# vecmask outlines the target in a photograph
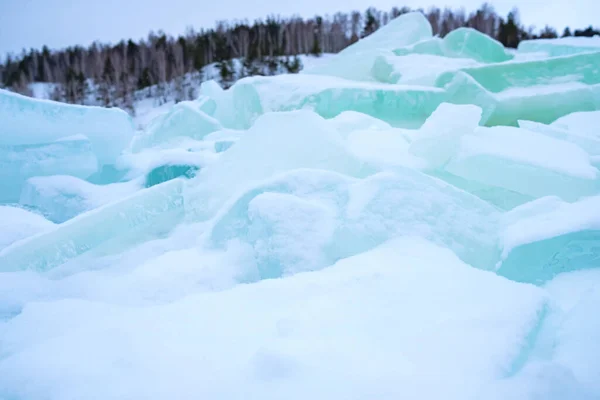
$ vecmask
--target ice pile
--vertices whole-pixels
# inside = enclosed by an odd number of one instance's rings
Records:
[[[443,38],[433,37],[430,23],[419,13],[408,13],[314,68],[297,75],[244,78],[225,91],[214,81],[203,83],[199,99],[179,103],[137,133],[125,112],[40,101],[0,91],[0,163],[3,173],[0,194],[0,399],[229,399],[238,398],[357,399],[374,398],[559,400],[600,398],[599,324],[600,286],[600,49],[595,38],[524,42],[515,53],[473,29],[461,28]]]

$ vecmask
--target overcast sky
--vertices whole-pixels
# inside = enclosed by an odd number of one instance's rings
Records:
[[[201,27],[212,27],[217,19],[252,19],[270,14],[311,16],[339,11],[364,10],[369,6],[387,10],[394,6],[422,7],[426,9],[433,4],[439,7],[449,6],[454,8],[463,7],[468,11],[478,8],[483,0],[443,0],[437,3],[432,0],[303,0],[296,1],[282,0],[218,0],[209,2],[205,0],[0,0],[0,54],[19,51],[23,48],[39,48],[44,44],[52,48],[60,48],[76,44],[87,45],[96,40],[103,42],[116,42],[124,38],[138,39],[146,36],[149,31],[162,29],[169,34],[176,35],[184,32],[186,26]],[[600,23],[600,0],[490,0],[499,14],[504,15],[515,5],[519,8],[522,22],[527,26],[534,25],[539,29],[547,23],[561,32],[565,26],[583,27]]]

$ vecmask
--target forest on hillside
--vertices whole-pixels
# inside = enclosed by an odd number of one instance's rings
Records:
[[[168,91],[175,91],[175,101],[186,100],[191,96],[186,88],[186,74],[194,73],[202,77],[205,66],[216,63],[222,84],[228,87],[234,80],[245,76],[274,74],[281,70],[292,73],[300,71],[301,65],[297,55],[308,54],[336,53],[363,37],[367,36],[396,17],[411,10],[405,7],[382,11],[371,7],[364,12],[339,13],[305,19],[298,17],[283,18],[274,16],[250,23],[246,21],[218,22],[214,28],[197,30],[189,27],[185,34],[175,37],[162,32],[150,32],[147,38],[140,41],[125,40],[113,45],[96,42],[88,47],[74,46],[59,50],[52,50],[48,48],[23,50],[21,54],[8,56],[0,66],[0,86],[26,95],[32,95],[30,84],[36,82],[53,82],[51,99],[76,104],[89,104],[92,97],[93,103],[109,107],[118,106],[134,112],[133,102],[141,89],[147,97],[162,97]],[[595,36],[600,32],[591,27],[571,31],[568,27],[560,35],[549,25],[538,31],[524,26],[519,19],[518,10],[514,9],[505,17],[499,16],[489,4],[485,3],[478,9],[469,13],[462,10],[432,8],[423,12],[430,22],[436,35],[442,36],[459,27],[471,27],[496,39],[506,46],[516,48],[521,40],[540,38],[555,38],[561,36]],[[234,72],[233,59],[241,61],[241,69]]]

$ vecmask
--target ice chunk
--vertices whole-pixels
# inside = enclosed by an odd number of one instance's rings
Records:
[[[420,12],[412,12],[400,16],[394,19],[388,24],[348,47],[329,59],[326,63],[303,70],[302,74],[328,75],[347,79],[365,81],[374,80],[371,71],[376,59],[381,56],[393,56],[392,50],[412,44],[432,37],[432,29],[428,20]]]
[[[419,85],[428,86],[435,86],[440,76],[450,71],[456,71],[460,69],[477,65],[476,61],[468,59],[442,57],[437,55],[419,54],[408,54],[404,56],[384,55],[379,56],[375,59],[372,71],[372,75],[377,81],[386,83]]]
[[[86,252],[96,249],[102,245],[106,249],[114,245],[121,246],[125,238],[138,240],[145,234],[156,233],[169,229],[183,219],[183,180],[175,179],[166,183],[142,190],[126,198],[87,212],[59,225],[51,231],[30,237],[0,251],[0,271],[34,270],[45,271],[62,264]]]
[[[473,134],[462,136],[459,153],[444,166],[447,172],[465,179],[510,190],[536,198],[554,194],[566,200],[575,200],[582,196],[595,193],[598,189],[598,170],[590,164],[589,154],[573,144],[519,128],[507,127],[495,127],[491,128],[479,127]]]
[[[591,111],[589,112],[577,112],[566,115],[552,122],[552,126],[556,128],[565,129],[575,135],[596,140],[600,140],[600,111]]]
[[[361,130],[350,133],[347,140],[349,151],[358,158],[382,170],[398,166],[404,166],[419,169],[424,169],[428,166],[426,161],[409,153],[411,131],[398,128],[392,128],[383,130]]]
[[[60,103],[47,100],[34,99],[0,89],[0,119],[2,123],[0,127],[0,146],[29,145],[53,142],[62,138],[77,135],[84,135],[90,140],[94,152],[100,164],[113,164],[120,153],[129,145],[134,133],[134,125],[132,120],[125,111],[115,108],[90,107]]]
[[[517,120],[529,120],[538,122],[549,123],[567,114],[579,111],[593,111],[600,108],[600,73],[593,66],[600,62],[600,53],[582,54],[566,57],[559,57],[551,59],[502,63],[470,68],[463,68],[459,71],[445,73],[438,79],[436,86],[446,88],[448,101],[459,104],[477,104],[484,110],[482,123],[488,125],[516,125]]]
[[[442,103],[431,115],[420,129],[409,149],[410,153],[427,160],[429,168],[439,168],[445,164],[458,152],[461,142],[461,137],[467,134],[472,134],[478,126],[481,118],[482,111],[479,107],[471,105],[455,105],[447,103]]]
[[[54,224],[40,215],[18,207],[8,206],[0,206],[0,250],[15,242],[41,232],[49,230],[53,228]]]
[[[593,156],[597,156],[600,155],[600,137],[595,139],[593,130],[594,125],[592,124],[579,127],[578,125],[576,129],[566,129],[557,124],[546,125],[532,121],[525,121],[522,120],[518,121],[519,127],[546,135],[558,139],[572,143],[578,146]],[[589,113],[575,113],[568,115],[587,114]]]
[[[586,52],[593,52],[600,51],[600,39],[597,37],[565,37],[567,38],[526,40],[520,42],[518,48],[519,53],[525,53],[544,52],[548,56],[552,57],[569,55]]]
[[[382,120],[394,126],[409,127],[419,127],[431,113],[446,97],[444,90],[438,88],[351,81],[339,78],[301,74],[291,74],[272,77],[253,77],[240,80],[226,92],[222,100],[217,102],[216,118],[229,128],[246,129],[250,127],[257,117],[267,112],[280,111],[289,111],[301,109],[311,109],[325,118],[332,118],[346,111],[360,112]]]
[[[122,169],[128,171],[123,179],[135,179],[141,176],[147,177],[154,170],[160,173],[160,168],[164,169],[167,165],[185,165],[197,170],[213,162],[218,158],[214,151],[214,143],[201,141],[186,141],[179,146],[169,149],[149,148],[137,153],[123,155],[119,160],[117,165]]]
[[[136,181],[103,185],[95,185],[72,176],[65,176],[57,175],[55,176],[30,178],[23,187],[19,202],[23,205],[38,211],[51,221],[61,223],[85,212],[128,196],[141,188],[141,184]]]
[[[340,54],[358,53],[362,51],[367,51],[373,49],[377,49],[392,50],[419,42],[432,37],[432,29],[430,24],[422,12],[411,12],[399,16],[391,21],[386,25],[343,50]]]
[[[300,74],[313,75],[320,75],[346,79],[356,81],[373,81],[378,78],[373,72],[377,59],[382,58],[386,59],[394,54],[392,51],[383,49],[371,49],[358,52],[338,53],[325,63],[304,69]]]
[[[407,238],[391,241],[368,253],[340,261],[329,269],[207,294],[198,294],[164,305],[152,307],[124,307],[117,304],[75,299],[29,303],[20,315],[5,324],[0,334],[4,356],[0,359],[1,395],[10,398],[120,398],[124,392],[147,398],[183,398],[190,397],[227,399],[240,398],[280,399],[286,396],[295,400],[312,398],[349,399],[380,398],[471,399],[481,386],[502,377],[520,351],[545,302],[542,289],[509,281],[488,272],[478,271],[462,263],[452,252],[419,239]],[[197,377],[210,375],[211,379],[199,381]],[[414,371],[428,371],[427,377]]]
[[[368,250],[397,235],[419,235],[451,248],[466,262],[483,269],[492,269],[498,259],[496,234],[498,215],[496,209],[479,199],[431,177],[402,167],[397,174],[382,173],[360,180],[323,171],[306,170],[292,171],[246,191],[221,210],[213,222],[209,237],[211,245],[222,247],[232,240],[240,240],[253,246],[261,277],[275,277],[298,272],[305,268],[316,269],[324,267],[330,262]],[[299,232],[313,232],[308,235]]]
[[[400,48],[395,49],[394,53],[399,56],[405,56],[411,54],[417,54],[439,56],[450,58],[466,58],[477,62],[486,63],[496,63],[510,60],[514,57],[507,52],[501,43],[478,31],[471,28],[461,27],[450,32],[442,39],[438,37],[423,40],[414,44]]]
[[[520,88],[507,90],[494,96],[489,116],[485,120],[485,125],[516,125],[516,121],[523,119],[546,123],[550,122],[562,116],[579,111],[591,111],[600,109],[600,84],[594,85],[587,85],[575,82],[570,84],[550,85],[540,87]],[[479,104],[477,99],[474,103]]]
[[[431,38],[422,40],[413,44],[406,46],[397,48],[393,50],[393,53],[399,56],[403,56],[411,54],[426,54],[438,56],[444,56],[443,43],[443,39],[436,37]]]
[[[600,71],[595,67],[600,61],[600,51],[596,53],[588,53],[540,60],[518,61],[486,65],[470,68],[464,68],[460,70],[472,77],[483,87],[493,93],[498,93],[509,89],[531,87],[579,82],[587,85],[600,84]],[[437,85],[441,87],[451,81],[455,73],[449,72],[439,78]]]
[[[194,176],[199,169],[199,167],[195,165],[177,164],[170,164],[166,165],[162,165],[153,169],[146,175],[145,188],[151,187],[156,185],[179,177],[186,178],[190,178]]]
[[[0,145],[0,202],[14,202],[18,201],[21,190],[26,180],[31,177],[38,176],[45,176],[59,174],[66,174],[86,179],[98,171],[98,161],[93,151],[91,143],[85,136],[74,136],[50,143],[40,144]]]
[[[204,96],[200,100],[194,101],[185,101],[178,103],[166,114],[159,116],[148,126],[146,130],[141,136],[137,136],[132,146],[133,152],[138,152],[147,147],[152,147],[179,136],[185,136],[197,139],[201,139],[209,133],[219,130],[221,126],[219,122],[204,111],[205,109],[215,113],[216,104],[214,100],[209,100]]]
[[[513,58],[505,50],[502,44],[489,36],[471,28],[461,27],[450,32],[444,37],[443,42],[444,55],[451,57],[457,57],[470,58],[483,63],[495,63],[507,61]]]
[[[231,195],[249,185],[253,185],[283,171],[300,168],[320,168],[348,174],[352,176],[363,176],[374,171],[348,152],[340,136],[327,121],[309,110],[298,111],[266,114],[257,119],[252,128],[242,135],[239,141],[227,151],[221,154],[218,160],[202,169],[191,182],[195,185],[187,192],[190,217],[204,219],[211,217]]]
[[[600,196],[593,196],[574,203],[566,203],[551,199],[540,200],[531,204],[526,204],[512,211],[506,216],[507,222],[501,238],[503,250],[503,260],[498,273],[513,280],[540,284],[545,282],[562,272],[598,267],[600,258]]]
[[[391,127],[388,123],[363,113],[352,111],[344,111],[329,120],[329,123],[334,126],[336,130],[340,133],[342,137],[347,137],[352,132],[360,130],[367,130],[369,131],[390,129]]]

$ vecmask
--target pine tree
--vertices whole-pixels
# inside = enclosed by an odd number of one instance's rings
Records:
[[[374,9],[370,8],[366,10],[365,19],[365,25],[363,29],[362,36],[362,37],[366,37],[374,32],[378,29],[378,23],[373,10]]]

